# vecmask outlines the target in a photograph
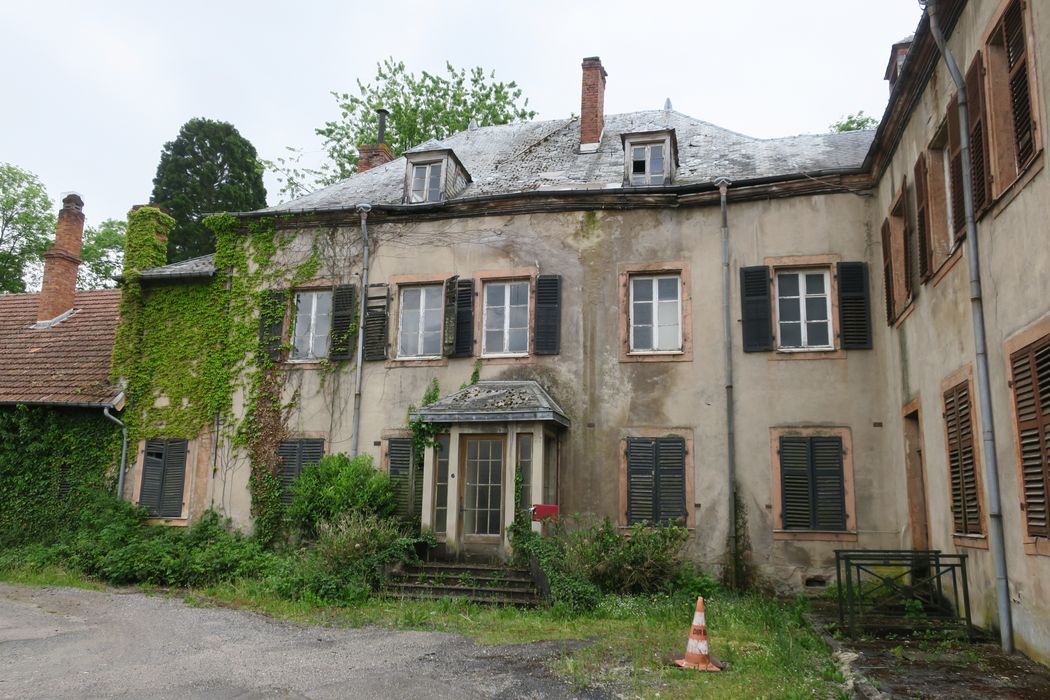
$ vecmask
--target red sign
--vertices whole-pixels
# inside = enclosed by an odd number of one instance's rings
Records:
[[[541,521],[549,518],[553,520],[557,520],[559,509],[559,505],[534,504],[531,509],[533,521]]]

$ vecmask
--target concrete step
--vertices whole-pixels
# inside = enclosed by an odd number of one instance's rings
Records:
[[[539,603],[541,599],[528,570],[488,564],[472,563],[438,563],[434,562],[405,566],[390,573],[384,588],[388,595],[423,599],[464,598],[476,603],[532,606]]]
[[[541,601],[537,592],[518,589],[504,589],[457,586],[438,586],[400,583],[389,583],[385,588],[385,594],[389,596],[416,599],[434,600],[447,598],[452,599],[464,599],[474,603],[522,606],[537,606]]]

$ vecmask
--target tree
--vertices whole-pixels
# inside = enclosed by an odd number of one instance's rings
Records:
[[[214,235],[199,221],[204,214],[230,211],[249,211],[267,206],[262,176],[263,169],[254,146],[229,123],[195,117],[182,126],[176,139],[164,145],[154,181],[151,203],[167,210],[176,221],[168,240],[168,262],[175,262],[214,252],[215,246]]]
[[[27,266],[34,262],[39,262],[53,235],[55,224],[52,201],[48,196],[43,185],[36,175],[9,163],[0,163],[0,292],[23,292],[26,288],[24,277]]]
[[[114,277],[122,270],[123,254],[126,236],[126,221],[114,219],[106,219],[100,223],[98,227],[86,227],[81,254],[82,261],[76,285],[81,289],[93,289],[115,287]]]
[[[849,114],[829,126],[829,132],[846,132],[850,131],[875,129],[880,121],[876,118],[865,114],[862,109],[855,114]]]
[[[467,128],[472,119],[481,127],[534,118],[536,112],[528,109],[528,98],[519,104],[522,92],[515,82],[496,82],[494,71],[487,73],[480,67],[459,70],[446,62],[444,75],[422,72],[418,75],[408,72],[404,63],[389,57],[377,65],[376,81],[367,84],[357,80],[357,94],[333,92],[341,117],[314,131],[324,139],[325,160],[318,170],[301,166],[302,151],[289,147],[290,155],[265,164],[278,175],[282,193],[294,198],[311,190],[349,177],[356,172],[359,144],[377,142],[378,118],[376,110],[382,107],[389,111],[385,141],[397,157],[410,148],[429,139],[440,139]]]

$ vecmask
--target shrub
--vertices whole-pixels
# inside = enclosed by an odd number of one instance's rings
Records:
[[[324,457],[317,464],[308,466],[292,486],[293,500],[288,509],[289,518],[305,536],[313,537],[317,535],[319,525],[326,523],[336,523],[344,514],[355,513],[384,517],[392,515],[396,506],[395,496],[392,483],[387,475],[375,470],[370,455],[361,455],[352,459],[343,453]]]
[[[671,524],[655,526],[636,524],[625,534],[621,534],[608,517],[599,523],[573,531],[565,537],[566,558],[582,575],[607,593],[629,594],[650,593],[666,590],[682,570],[681,552],[688,537],[687,528]]]

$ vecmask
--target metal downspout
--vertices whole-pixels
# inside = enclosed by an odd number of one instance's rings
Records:
[[[728,579],[730,587],[735,589],[738,584],[738,556],[736,498],[736,463],[732,347],[732,329],[730,307],[730,274],[729,233],[727,209],[727,188],[731,184],[729,178],[721,177],[714,182],[719,187],[720,197],[722,246],[722,291],[724,370],[724,379],[726,399],[727,469],[729,515],[729,534],[730,562]]]
[[[351,446],[351,457],[357,457],[359,449],[360,416],[363,376],[363,360],[364,326],[366,310],[370,253],[370,247],[367,224],[367,216],[372,206],[366,203],[362,203],[355,206],[359,213],[362,233],[363,253],[357,336],[354,401]]]
[[[110,413],[111,406],[105,406],[103,409],[103,414],[106,418],[120,426],[122,438],[122,446],[117,489],[117,498],[122,500],[126,466],[127,448],[127,429],[125,424]]]
[[[996,575],[996,586],[1001,643],[1004,653],[1012,653],[1014,648],[1012,619],[1005,553],[998,465],[990,389],[978,241],[974,212],[967,98],[965,81],[940,29],[936,12],[936,2],[931,0],[925,4],[931,32],[957,88],[961,146],[962,176],[966,231],[966,250],[970,279],[970,292],[975,350],[975,357],[982,441],[982,455],[984,459],[989,504],[990,540]]]

